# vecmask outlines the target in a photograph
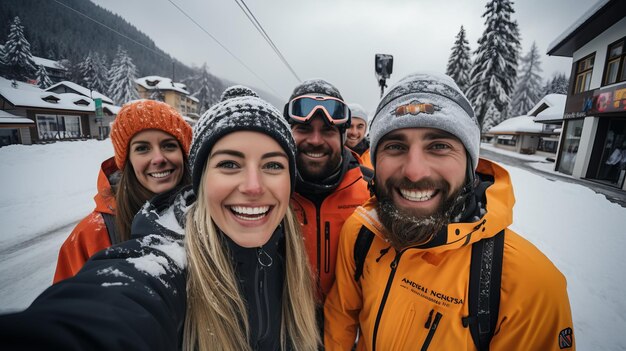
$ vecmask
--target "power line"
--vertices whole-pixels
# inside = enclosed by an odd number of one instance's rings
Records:
[[[58,4],[94,22],[129,40],[136,44],[141,46],[146,49],[156,54],[169,60],[172,60],[172,58],[151,48],[127,36],[108,26],[96,20],[65,4],[60,2],[61,1],[53,0]]]
[[[272,92],[278,96],[281,95],[273,89],[270,85],[257,74],[232,52],[224,45],[212,35],[203,27],[195,20],[181,8],[175,3],[171,0],[167,0],[199,28],[219,45],[234,58],[244,67],[251,73],[267,86]]]
[[[240,8],[252,23],[260,34],[266,41],[281,60],[291,72],[297,80],[298,82],[302,82],[302,81],[274,43],[269,36],[260,23],[246,4],[243,0],[234,0]]]

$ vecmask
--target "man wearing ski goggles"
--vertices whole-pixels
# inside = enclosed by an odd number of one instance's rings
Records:
[[[338,89],[323,79],[312,79],[303,82],[294,88],[293,92],[284,108],[284,117],[291,126],[291,131],[296,144],[296,160],[297,176],[295,193],[293,194],[291,204],[302,226],[302,232],[310,264],[317,277],[319,290],[317,292],[322,301],[333,285],[337,247],[340,230],[345,221],[357,207],[368,199],[370,195],[360,167],[358,156],[344,146],[347,130],[351,122],[351,114]],[[320,322],[322,312],[320,308]]]
[[[284,115],[290,118],[294,123],[308,123],[313,116],[318,112],[325,117],[327,122],[331,125],[342,125],[346,123],[350,120],[350,111],[347,104],[340,99],[334,97],[317,94],[310,94],[294,97],[285,107]]]

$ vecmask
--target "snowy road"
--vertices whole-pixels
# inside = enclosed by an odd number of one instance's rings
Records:
[[[73,223],[59,229],[10,247],[3,248],[0,252],[0,298],[3,302],[0,306],[0,313],[24,309],[48,286],[41,282],[52,281],[58,254],[58,249],[77,223]]]

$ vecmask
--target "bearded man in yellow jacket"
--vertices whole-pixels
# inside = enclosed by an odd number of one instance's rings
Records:
[[[405,77],[389,90],[381,101],[371,122],[371,159],[375,169],[374,186],[375,195],[347,220],[341,231],[336,268],[336,281],[325,303],[325,327],[324,338],[326,350],[350,350],[358,339],[356,350],[548,350],[575,349],[571,312],[564,276],[545,255],[532,244],[510,229],[514,199],[511,181],[506,170],[494,163],[479,158],[480,129],[470,104],[450,77],[431,73],[418,73]],[[495,295],[483,295],[491,287],[487,284],[476,290],[484,302],[470,294],[470,267],[473,263],[472,248],[481,241],[483,252],[492,253],[488,262],[500,279]],[[358,262],[355,246],[362,232],[371,232],[369,248],[362,262]],[[493,325],[481,323],[490,319],[489,313],[474,317],[471,312],[473,300],[491,307]],[[494,254],[492,238],[501,237],[501,258]],[[490,339],[475,338],[470,330],[477,325],[482,334],[492,334]],[[483,276],[486,271],[482,262],[478,267]]]

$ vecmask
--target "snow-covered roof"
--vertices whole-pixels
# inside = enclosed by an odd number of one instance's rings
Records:
[[[59,70],[65,70],[65,68],[57,61],[49,59],[36,56],[32,56],[33,60],[37,66],[43,65],[43,66],[47,68],[51,68]],[[4,45],[0,45],[0,50],[4,48]]]
[[[4,78],[0,76],[0,95],[10,102],[12,105],[22,107],[32,107],[57,110],[65,110],[87,112],[94,112],[95,108],[95,104],[92,99],[81,94],[71,93],[56,93],[38,88],[37,86],[23,82],[16,82],[17,87],[12,87],[12,81]],[[108,110],[113,111],[113,106]],[[109,104],[106,107],[115,105]],[[119,107],[115,106],[119,110]]]
[[[103,110],[106,109],[112,114],[115,115],[119,114],[118,113],[121,109],[121,107],[119,106],[106,103],[104,103],[102,104]]]
[[[32,120],[25,117],[17,116],[3,110],[0,110],[0,125],[3,124],[35,124]]]
[[[542,124],[533,122],[533,117],[524,115],[525,116],[521,116],[510,118],[493,127],[489,131],[489,133],[498,134],[528,133],[541,133],[543,128]]]
[[[529,116],[533,116],[535,122],[560,121],[564,118],[563,117],[567,96],[563,94],[548,94],[539,101],[528,113]]]
[[[181,93],[186,95],[190,94],[185,84],[181,83],[171,82],[173,81],[169,78],[158,76],[147,76],[136,79],[135,82],[143,87],[148,90],[156,90],[154,89],[163,90],[173,90]]]
[[[618,4],[617,8],[607,10],[610,12],[620,11],[623,7],[623,3],[619,6],[623,0],[600,0],[594,4],[577,20],[571,25],[560,35],[550,43],[547,49],[548,55],[567,56],[571,57],[571,53],[578,48],[570,48],[564,51],[562,46],[567,46],[568,44],[579,30],[595,20],[599,20],[594,17],[608,4],[613,1],[615,1],[613,5]],[[604,21],[607,27],[613,24],[613,22],[600,19],[600,21]],[[617,19],[621,18],[619,13],[614,13],[613,19]]]
[[[95,90],[91,90],[87,88],[73,82],[67,81],[62,81],[55,84],[44,90],[48,91],[52,91],[61,86],[64,86],[70,89],[75,91],[77,93],[87,97],[94,98],[100,98],[104,102],[111,104],[113,104],[113,100],[108,97]]]
[[[199,99],[190,95],[186,97],[193,101],[197,103],[199,103]]]

